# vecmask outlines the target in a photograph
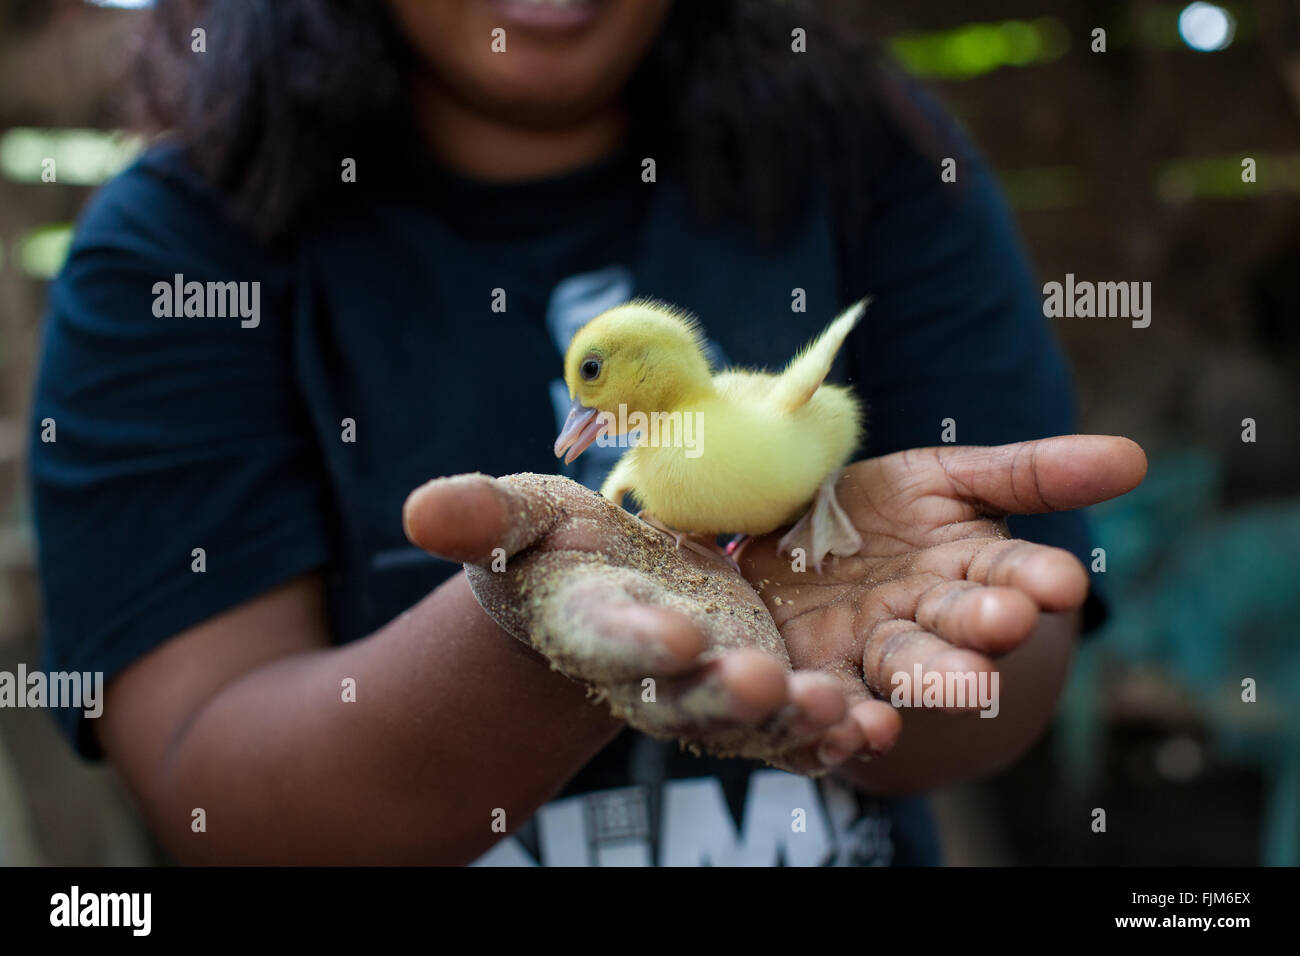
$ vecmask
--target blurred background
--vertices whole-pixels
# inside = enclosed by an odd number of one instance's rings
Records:
[[[935,796],[949,862],[956,864],[1300,864],[1300,315],[1300,0],[1235,3],[910,0],[835,5],[938,93],[997,169],[1043,280],[1151,281],[1155,316],[1146,330],[1115,319],[1054,319],[1077,378],[1083,431],[1128,435],[1148,449],[1152,471],[1142,489],[1093,513],[1113,613],[1106,627],[1083,646],[1060,714],[1050,733],[1025,759],[995,780],[948,789]],[[146,0],[0,0],[0,671],[38,665],[39,609],[22,452],[47,282],[60,267],[76,215],[93,189],[129,161],[141,144],[126,133],[128,60]],[[110,770],[80,763],[41,711],[0,709],[0,864],[131,864],[163,861]],[[1109,833],[1092,832],[1095,807],[1106,809]],[[56,160],[57,182],[42,181],[44,159]],[[1255,160],[1255,182],[1242,181],[1246,158]],[[1105,30],[1105,52],[1093,52],[1097,28]],[[1248,679],[1257,686],[1253,703],[1242,699]]]

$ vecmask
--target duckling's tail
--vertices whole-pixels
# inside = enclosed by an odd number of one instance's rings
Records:
[[[869,296],[847,308],[811,343],[796,356],[778,378],[772,397],[779,407],[791,412],[805,404],[818,389],[829,372],[835,357],[849,333],[856,325],[871,300]]]

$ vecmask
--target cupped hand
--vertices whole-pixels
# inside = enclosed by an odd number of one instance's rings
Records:
[[[1080,608],[1088,592],[1088,575],[1080,562],[1068,551],[1010,538],[1003,516],[1075,509],[1115,497],[1137,487],[1146,472],[1146,459],[1138,445],[1124,438],[1078,435],[992,447],[939,447],[905,451],[848,466],[836,486],[836,496],[865,542],[859,554],[826,562],[820,575],[777,549],[779,533],[748,542],[739,558],[742,572],[760,594],[779,628],[793,666],[835,675],[850,702],[873,695],[889,699],[897,675],[913,675],[918,664],[923,674],[993,673],[995,658],[1016,648],[1033,632],[1042,613]]]
[[[726,562],[676,547],[671,539],[582,486],[563,477],[525,474],[496,479],[477,474],[434,480],[411,493],[403,516],[409,539],[430,552],[464,563],[473,593],[486,612],[509,633],[537,650],[554,668],[585,683],[608,702],[614,714],[640,730],[719,755],[754,757],[796,772],[817,774],[856,754],[886,750],[897,731],[891,707],[857,692],[849,696],[837,675],[791,667],[782,638],[761,599]]]
[[[498,479],[473,474],[433,481],[414,492],[406,505],[406,526],[413,543],[463,563],[478,602],[502,627],[540,652],[555,667],[607,697],[613,712],[638,729],[717,754],[756,757],[794,772],[819,773],[851,757],[883,753],[893,745],[903,722],[887,700],[899,672],[992,673],[995,659],[1025,642],[1043,613],[1078,608],[1086,597],[1088,580],[1081,563],[1066,551],[1009,538],[1003,517],[1083,507],[1123,494],[1141,482],[1147,464],[1141,449],[1127,438],[1071,436],[995,447],[942,447],[904,452],[853,464],[840,479],[836,495],[865,541],[861,553],[824,564],[821,575],[777,551],[780,532],[748,542],[740,558],[742,577],[721,561],[675,547],[669,538],[574,482],[557,476],[519,475]]]

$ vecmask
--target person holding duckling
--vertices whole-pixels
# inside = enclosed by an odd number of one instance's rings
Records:
[[[96,194],[51,294],[32,418],[59,421],[58,443],[32,445],[32,481],[51,668],[106,672],[104,717],[60,716],[81,754],[113,761],[165,848],[186,863],[931,864],[942,858],[921,793],[946,782],[994,772],[1024,751],[1051,719],[1081,627],[1101,612],[1080,559],[1092,546],[1078,509],[1131,490],[1145,471],[1143,452],[1126,439],[1075,435],[1070,385],[1009,216],[981,159],[925,95],[802,4],[621,0],[334,3],[323,0],[257,0],[235,5],[158,0],[145,46],[155,116],[171,133]],[[596,446],[550,475],[567,416],[582,413],[583,328],[626,302],[648,297],[699,317],[687,336],[711,389],[724,369],[782,369],[833,317],[870,294],[871,304],[795,382],[733,381],[736,417],[764,407],[854,420],[821,449],[770,445],[717,485],[730,505],[802,514],[833,474],[834,535],[812,534],[800,549],[829,556],[800,568],[783,523],[681,521],[702,483],[666,484],[633,463],[613,472],[610,498],[644,495],[671,537],[598,494],[621,450]],[[892,676],[918,665],[928,671],[1002,675],[999,717],[890,706]],[[152,282],[175,276],[261,282],[261,322],[151,315]],[[730,564],[709,545],[676,547],[677,533],[749,534]],[[200,12],[216,41],[201,58],[181,44]],[[939,156],[957,156],[961,185],[941,182]],[[810,830],[791,838],[790,807],[811,813]],[[955,419],[962,445],[940,442],[946,418]],[[190,829],[194,806],[206,808],[209,833]],[[791,51],[793,28],[806,30],[808,52]],[[563,362],[575,341],[578,379]]]

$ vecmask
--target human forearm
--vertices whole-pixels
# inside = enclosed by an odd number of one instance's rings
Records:
[[[485,851],[500,834],[492,831],[493,812],[500,807],[510,828],[525,820],[616,733],[620,725],[586,699],[584,689],[559,675],[489,621],[460,573],[415,607],[370,637],[343,647],[312,649],[264,664],[216,692],[176,735],[146,779],[142,797],[157,832],[182,861],[227,863],[410,862],[464,862]],[[192,809],[205,810],[206,834],[191,831]],[[343,701],[344,679],[355,679],[355,702]]]

